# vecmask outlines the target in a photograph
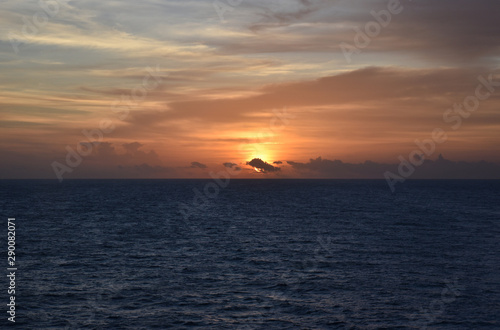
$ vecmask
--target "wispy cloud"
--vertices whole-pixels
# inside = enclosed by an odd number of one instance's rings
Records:
[[[410,148],[414,140],[442,122],[442,112],[474,91],[477,75],[497,71],[500,31],[496,15],[499,5],[496,1],[401,1],[405,9],[348,65],[338,43],[353,41],[355,27],[361,27],[374,18],[370,12],[386,9],[388,1],[269,0],[245,1],[226,14],[226,23],[221,22],[210,1],[199,0],[97,1],[69,1],[44,23],[33,23],[33,14],[45,12],[38,1],[2,1],[0,40],[0,89],[1,148],[4,154],[17,159],[33,159],[33,163],[59,157],[66,145],[80,142],[82,129],[92,129],[104,118],[115,118],[110,105],[142,82],[145,67],[161,67],[162,85],[149,93],[147,99],[131,110],[127,118],[115,122],[116,129],[107,141],[124,152],[124,145],[137,141],[154,150],[160,163],[142,162],[152,167],[185,168],[194,159],[210,168],[228,161],[244,168],[252,158],[265,156],[246,153],[257,146],[267,150],[270,164],[278,159],[290,159],[299,162],[319,155],[348,162],[362,162],[366,159],[387,163]],[[440,151],[454,159],[499,161],[499,96],[495,92],[458,132],[452,132]],[[258,135],[268,126],[271,110],[286,107],[298,118],[284,131],[271,137]],[[35,24],[36,32],[22,33],[27,24]],[[19,53],[14,52],[12,42],[19,42]],[[121,165],[132,170],[139,163]],[[20,39],[12,41],[13,33]]]

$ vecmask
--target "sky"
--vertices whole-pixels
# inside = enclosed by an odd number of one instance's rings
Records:
[[[242,178],[383,178],[388,168],[401,178],[405,161],[413,164],[415,178],[438,177],[455,172],[457,177],[498,177],[500,158],[500,45],[499,2],[494,0],[362,0],[221,0],[75,1],[61,0],[23,1],[5,0],[0,2],[0,179],[31,178],[63,179],[80,178],[208,178],[222,172]]]

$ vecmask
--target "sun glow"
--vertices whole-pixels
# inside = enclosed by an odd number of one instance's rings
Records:
[[[256,147],[251,150],[248,151],[250,151],[247,157],[250,160],[258,158],[265,162],[273,161],[272,158],[273,154],[272,156],[269,150],[265,150],[261,145],[256,145]]]

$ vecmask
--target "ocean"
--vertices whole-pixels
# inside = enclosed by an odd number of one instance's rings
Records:
[[[233,180],[217,186],[212,180],[67,180],[61,183],[54,180],[3,180],[0,184],[4,264],[7,269],[7,218],[15,218],[15,324],[22,329],[423,329],[500,329],[500,181],[407,181],[393,194],[384,180]],[[9,272],[4,269],[2,326],[8,326]]]

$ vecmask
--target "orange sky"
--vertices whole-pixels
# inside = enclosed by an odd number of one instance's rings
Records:
[[[446,131],[447,138],[428,159],[436,159],[440,152],[450,160],[500,162],[500,78],[499,63],[500,27],[497,22],[498,2],[490,1],[364,1],[289,0],[247,1],[232,7],[227,2],[187,1],[56,2],[47,0],[42,7],[38,1],[28,2],[4,1],[1,8],[0,61],[0,127],[1,178],[57,178],[57,167],[66,178],[154,177],[160,178],[209,177],[210,172],[240,167],[239,177],[308,177],[291,164],[318,158],[354,163],[372,162],[396,164],[400,155],[407,156],[415,147],[415,140],[428,139],[436,127]],[[258,157],[281,170],[259,172],[246,163]],[[478,99],[477,109],[460,114],[454,105]],[[80,151],[80,160],[68,165],[68,150]]]

